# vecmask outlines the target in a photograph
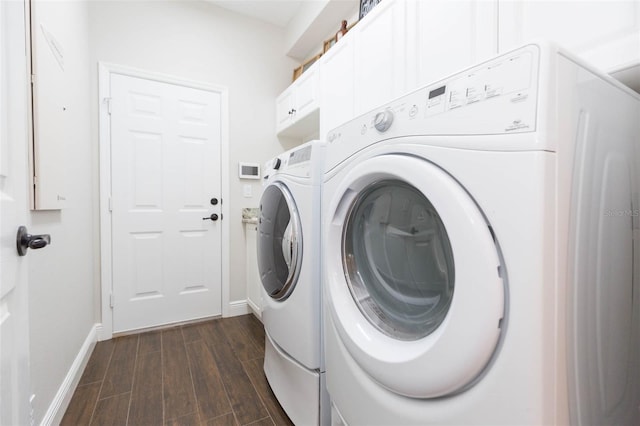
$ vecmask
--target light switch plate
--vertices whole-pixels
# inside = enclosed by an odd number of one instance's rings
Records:
[[[243,185],[243,194],[245,198],[251,198],[252,196],[252,186],[248,184],[244,184],[246,185]]]

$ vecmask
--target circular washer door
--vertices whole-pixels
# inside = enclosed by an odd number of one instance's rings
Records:
[[[325,246],[325,281],[329,311],[341,339],[355,361],[376,381],[395,393],[416,398],[435,398],[462,391],[476,380],[486,368],[495,352],[501,333],[501,321],[504,315],[504,284],[500,274],[500,260],[492,234],[482,214],[467,192],[448,174],[430,162],[413,157],[393,154],[375,157],[359,163],[344,175],[330,203],[326,220],[328,236]]]
[[[294,288],[300,271],[302,260],[302,231],[298,212],[294,200],[286,186],[279,182],[273,182],[266,187],[260,200],[260,214],[258,226],[258,237],[257,246],[258,268],[262,284],[268,295],[275,300],[284,300],[290,295]]]

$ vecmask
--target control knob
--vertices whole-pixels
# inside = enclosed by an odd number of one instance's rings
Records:
[[[276,158],[274,163],[273,165],[273,169],[277,170],[279,169],[281,165],[281,161],[280,158]]]
[[[388,130],[393,122],[394,118],[393,112],[388,109],[387,110],[377,113],[374,118],[374,127],[380,132],[384,132]]]

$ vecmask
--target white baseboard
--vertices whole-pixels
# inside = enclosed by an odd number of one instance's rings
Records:
[[[227,317],[231,317],[235,316],[244,315],[252,312],[251,311],[246,300],[240,300],[238,301],[234,301],[230,302],[228,306]]]
[[[99,325],[95,324],[91,329],[62,383],[48,409],[40,425],[59,425],[68,406],[78,383],[89,359],[97,340],[98,333],[97,332]]]
[[[102,341],[109,340],[113,337],[111,333],[107,334],[107,331],[105,327],[103,327],[102,323],[98,323],[95,325],[96,333],[96,337],[98,342]]]
[[[247,303],[254,315],[261,321],[261,308],[255,303],[249,299],[247,299]]]

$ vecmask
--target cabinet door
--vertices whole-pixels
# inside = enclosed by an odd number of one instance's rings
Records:
[[[324,139],[328,131],[336,127],[354,117],[354,46],[352,34],[348,33],[335,44],[322,58],[320,79],[321,83],[321,100],[322,104],[320,118],[320,138]]]
[[[408,19],[412,34],[409,39],[417,41],[410,48],[408,63],[415,75],[409,77],[409,81],[415,85],[409,89],[414,89],[427,85],[497,54],[497,24],[496,20],[497,8],[497,1],[462,0],[458,1],[442,0],[409,2]]]
[[[637,0],[553,1],[530,0],[518,2],[499,0],[499,46],[501,53],[510,50],[535,38],[541,38],[554,41],[609,73],[626,65],[640,61],[640,4]]]
[[[403,94],[406,86],[405,64],[406,58],[405,50],[406,33],[405,16],[406,2],[398,0],[387,0],[377,5],[368,15],[353,28],[355,43],[355,114],[359,115],[390,101]]]
[[[293,90],[293,86],[291,86],[286,90],[277,98],[276,103],[276,126],[277,132],[284,128],[290,124],[292,120],[293,98],[294,93]]]
[[[318,67],[314,66],[305,72],[294,84],[295,95],[294,106],[294,120],[297,120],[305,116],[318,107]]]

